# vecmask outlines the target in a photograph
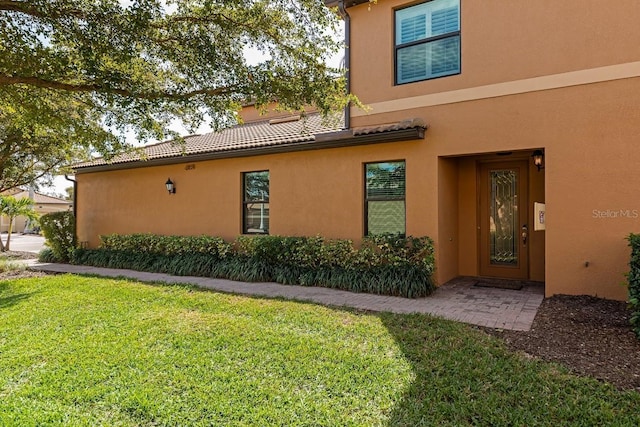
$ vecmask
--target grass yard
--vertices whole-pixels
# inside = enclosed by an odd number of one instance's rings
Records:
[[[0,425],[104,425],[357,426],[483,425],[640,425],[640,393],[620,391],[591,379],[574,377],[560,367],[508,352],[500,341],[464,325],[420,315],[369,314],[298,303],[225,295],[177,286],[153,286],[135,282],[64,275],[0,281]]]

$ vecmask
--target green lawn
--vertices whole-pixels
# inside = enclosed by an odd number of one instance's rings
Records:
[[[640,425],[640,393],[623,392],[589,379],[575,377],[555,365],[530,360],[507,351],[499,341],[464,325],[420,315],[367,314],[306,304],[226,295],[177,286],[153,286],[134,282],[64,275],[0,282],[0,425],[161,425],[306,426],[535,425]]]

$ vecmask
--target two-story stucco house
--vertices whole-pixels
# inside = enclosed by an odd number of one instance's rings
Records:
[[[312,235],[359,240],[368,233],[397,232],[434,238],[437,252],[437,281],[442,284],[458,276],[482,276],[544,281],[546,294],[587,294],[616,299],[625,299],[624,276],[629,256],[626,235],[640,230],[640,25],[640,4],[635,0],[619,0],[605,4],[594,0],[539,1],[469,0],[380,0],[374,5],[365,0],[325,2],[340,9],[345,20],[350,90],[372,109],[368,112],[354,109],[346,113],[344,123],[329,127],[312,114],[304,126],[294,117],[256,117],[250,109],[244,112],[247,124],[218,133],[186,138],[186,155],[168,143],[147,147],[148,161],[125,156],[109,164],[99,161],[77,166],[77,219],[79,240],[96,247],[99,234],[145,232],[168,234],[209,234],[231,239],[242,233],[268,233],[280,235]],[[165,190],[170,180],[176,193]]]

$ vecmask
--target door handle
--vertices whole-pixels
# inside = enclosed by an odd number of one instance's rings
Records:
[[[527,244],[528,232],[528,228],[526,224],[522,226],[522,231],[521,235],[523,244],[525,245]]]

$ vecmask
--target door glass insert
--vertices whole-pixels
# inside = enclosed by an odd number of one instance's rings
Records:
[[[519,245],[518,234],[518,175],[516,170],[493,170],[489,172],[490,184],[489,218],[490,236],[490,263],[494,265],[517,266],[518,262],[518,251]]]

